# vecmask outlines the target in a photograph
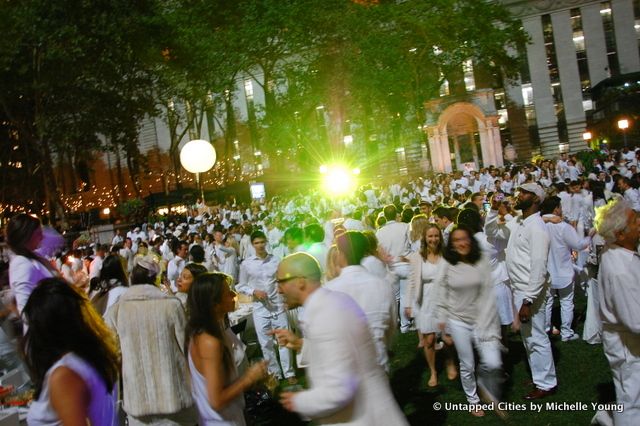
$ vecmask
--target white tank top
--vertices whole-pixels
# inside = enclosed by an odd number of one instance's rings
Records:
[[[62,366],[69,368],[81,377],[85,383],[90,393],[90,403],[88,409],[88,420],[92,426],[110,426],[114,424],[116,419],[114,397],[108,390],[103,379],[95,369],[86,361],[73,353],[67,353],[54,364],[47,372],[45,376],[42,390],[38,399],[32,403],[28,413],[27,420],[27,425],[63,425],[51,404],[48,380],[53,371]]]
[[[192,396],[195,402],[199,416],[199,425],[216,426],[245,426],[244,409],[245,403],[243,395],[240,395],[219,412],[215,411],[209,403],[208,394],[205,377],[197,370],[191,356],[191,352],[189,349],[188,354],[188,358],[191,380]],[[238,375],[237,371],[242,369],[245,359],[245,346],[232,331],[228,328],[225,332],[227,340],[226,344],[230,344],[232,354],[235,364],[234,372],[225,386],[237,379]]]

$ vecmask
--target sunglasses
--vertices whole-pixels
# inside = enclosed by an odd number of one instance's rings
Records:
[[[289,281],[300,278],[307,278],[304,276],[291,276],[289,277],[288,277],[280,279],[276,279],[275,281],[278,285],[283,284]]]

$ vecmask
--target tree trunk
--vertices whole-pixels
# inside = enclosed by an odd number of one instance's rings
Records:
[[[125,188],[124,179],[121,160],[120,153],[120,148],[118,143],[114,143],[113,148],[114,146],[114,151],[116,159],[116,168],[118,184],[118,189],[117,194],[119,203],[123,201],[124,197],[124,192]]]
[[[42,148],[42,173],[49,212],[51,226],[56,224],[56,218],[59,219],[59,224],[62,229],[67,229],[68,225],[66,215],[61,199],[61,195],[58,189],[51,157],[51,152],[49,143],[46,139],[42,139],[39,144]]]

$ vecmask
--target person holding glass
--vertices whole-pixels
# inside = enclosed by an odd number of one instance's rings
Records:
[[[234,279],[224,273],[205,273],[200,275],[190,287],[187,307],[189,314],[187,329],[187,335],[189,339],[188,358],[191,379],[192,395],[198,411],[200,425],[217,425],[240,426],[245,425],[243,393],[267,375],[267,365],[265,360],[247,368],[245,346],[237,336],[225,325],[227,314],[235,309],[236,294],[230,289]]]

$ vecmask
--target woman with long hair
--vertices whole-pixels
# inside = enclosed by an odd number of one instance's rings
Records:
[[[119,358],[114,337],[85,296],[60,278],[49,278],[41,281],[31,294],[23,312],[29,327],[22,345],[22,349],[35,386],[35,399],[30,408],[27,419],[27,424],[112,425],[115,417],[115,404],[111,393],[118,378]]]
[[[460,376],[463,389],[470,404],[479,404],[475,368],[474,347],[479,354],[480,360],[480,384],[490,400],[495,400],[499,397],[502,369],[500,327],[493,288],[491,268],[487,259],[482,256],[479,244],[474,237],[473,231],[464,225],[459,225],[453,229],[443,256],[445,260],[436,280],[436,316],[440,330],[448,328],[455,344],[460,362]],[[470,412],[477,417],[484,416],[484,411],[478,408]]]
[[[90,280],[89,297],[96,310],[103,316],[111,306],[116,303],[120,296],[129,289],[128,280],[122,264],[120,256],[116,254],[110,254],[104,259],[98,280]]]
[[[21,314],[31,293],[39,281],[45,278],[50,278],[58,274],[51,264],[36,252],[43,238],[43,232],[40,220],[36,217],[25,213],[21,213],[12,218],[7,226],[5,235],[7,244],[14,254],[10,261],[9,274],[10,286],[15,295],[18,310]]]
[[[192,395],[197,407],[201,425],[245,425],[243,393],[266,375],[266,361],[255,364],[243,372],[246,366],[245,346],[231,330],[225,326],[225,317],[235,309],[235,293],[231,290],[232,280],[228,275],[220,273],[206,273],[199,276],[190,288],[187,305],[189,314],[187,333],[189,339],[188,359],[191,376]]]
[[[188,263],[184,268],[180,274],[176,282],[178,291],[175,295],[182,303],[186,307],[187,303],[187,299],[189,291],[196,278],[202,274],[207,272],[206,267],[202,265],[194,263]]]
[[[410,223],[410,231],[411,251],[414,252],[419,251],[421,247],[421,242],[424,236],[424,232],[429,223],[429,220],[427,216],[423,214],[418,214],[413,217]]]
[[[442,257],[443,247],[443,239],[441,229],[435,224],[428,223],[423,229],[421,240],[421,247],[419,251],[411,253],[408,257],[411,267],[410,279],[407,288],[407,298],[410,307],[406,308],[405,316],[410,317],[415,317],[417,326],[430,374],[428,382],[428,387],[432,388],[438,386],[438,378],[436,368],[436,334],[439,330],[436,320],[433,292],[435,279],[438,275],[443,263]],[[457,373],[451,352],[451,339],[444,335],[443,339],[447,345],[447,358],[446,362],[448,379],[452,380],[457,377]]]

